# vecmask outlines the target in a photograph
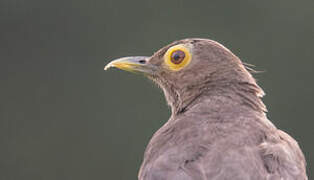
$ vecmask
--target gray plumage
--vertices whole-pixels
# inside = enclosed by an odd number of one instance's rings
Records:
[[[238,57],[217,42],[205,39],[187,39],[177,41],[163,48],[147,59],[145,63],[159,68],[146,75],[155,82],[163,89],[166,99],[172,110],[172,114],[170,118],[153,136],[146,149],[143,161],[138,176],[139,180],[274,180],[306,180],[306,162],[297,142],[286,133],[276,128],[265,116],[266,109],[260,98],[264,95],[263,90],[257,85],[255,80],[248,71]],[[190,64],[178,71],[173,71],[165,67],[164,57],[167,50],[178,43],[190,47],[192,58]]]

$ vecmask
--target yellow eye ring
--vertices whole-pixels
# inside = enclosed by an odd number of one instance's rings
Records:
[[[165,64],[169,67],[168,68],[174,71],[178,71],[180,70],[189,64],[191,60],[191,55],[189,51],[185,46],[181,45],[176,45],[168,49],[164,57]]]

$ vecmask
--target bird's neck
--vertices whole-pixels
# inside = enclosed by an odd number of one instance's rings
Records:
[[[263,91],[256,83],[238,82],[227,82],[229,83],[213,84],[205,84],[202,86],[189,87],[180,89],[175,92],[168,93],[168,97],[171,93],[173,95],[167,98],[169,104],[172,110],[172,114],[179,114],[190,110],[197,105],[202,104],[205,111],[212,111],[216,108],[217,110],[230,107],[240,109],[245,109],[263,114],[266,112],[266,108],[261,99],[263,95]]]

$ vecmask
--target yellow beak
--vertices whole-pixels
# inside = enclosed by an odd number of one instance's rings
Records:
[[[111,67],[119,68],[120,69],[131,72],[137,72],[147,74],[153,74],[156,69],[157,68],[153,65],[149,64],[147,60],[150,57],[142,56],[136,56],[132,57],[123,57],[112,61],[106,65],[105,64],[104,70],[106,70],[110,68]]]

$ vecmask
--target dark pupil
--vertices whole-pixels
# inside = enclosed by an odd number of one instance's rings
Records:
[[[183,60],[185,57],[185,53],[182,51],[178,50],[178,51],[173,52],[171,57],[171,61],[175,64],[180,64]]]

